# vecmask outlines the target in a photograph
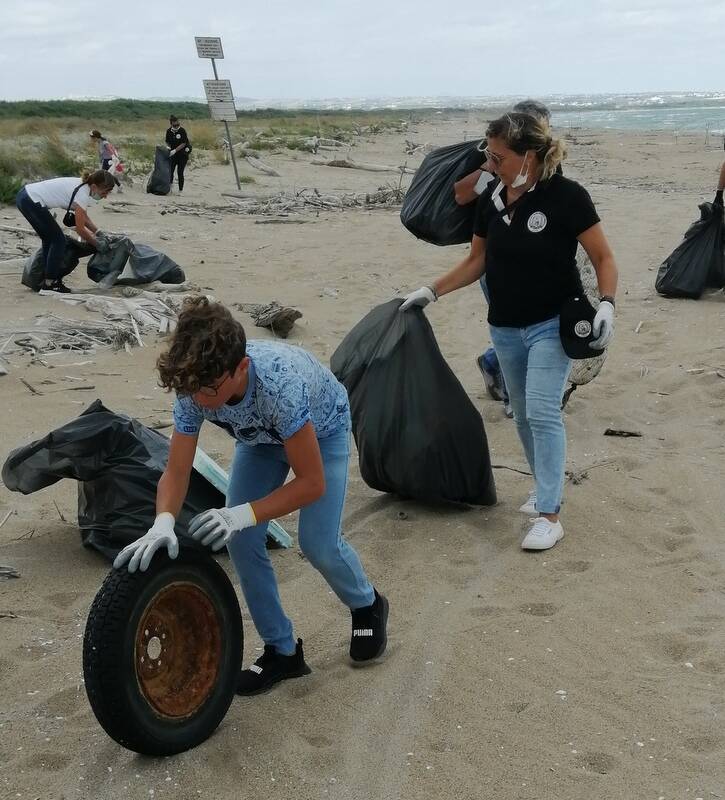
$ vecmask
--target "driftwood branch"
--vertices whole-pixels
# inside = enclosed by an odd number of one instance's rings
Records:
[[[14,226],[0,225],[0,231],[6,232],[13,233],[17,235],[33,235],[36,233],[31,229]]]
[[[280,174],[273,168],[264,162],[259,157],[259,152],[250,148],[250,142],[244,142],[233,145],[234,150],[242,155],[247,162],[255,169],[267,175],[274,177],[280,177]]]
[[[303,316],[299,310],[289,307],[284,307],[275,300],[267,304],[241,303],[234,304],[238,309],[251,315],[254,320],[256,326],[270,328],[275,335],[286,339],[296,320]]]
[[[310,162],[314,165],[354,169],[375,172],[392,172],[406,174],[414,174],[416,171],[405,166],[394,166],[380,165],[360,162],[356,162],[346,159],[341,159],[326,161],[319,159],[314,159]]]

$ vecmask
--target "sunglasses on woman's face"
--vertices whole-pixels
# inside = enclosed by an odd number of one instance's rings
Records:
[[[484,147],[482,152],[483,152],[485,156],[487,161],[491,161],[495,166],[499,167],[504,159],[500,156],[492,152],[488,147]]]

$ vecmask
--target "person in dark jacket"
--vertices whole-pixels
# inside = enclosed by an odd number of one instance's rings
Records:
[[[165,139],[166,144],[169,150],[169,155],[171,163],[171,176],[173,184],[174,171],[177,170],[179,191],[182,192],[184,187],[184,172],[192,147],[186,131],[181,125],[177,117],[173,115],[169,117],[170,125],[166,132]]]
[[[723,203],[723,191],[725,188],[725,162],[723,162],[720,169],[719,176],[715,198],[713,202],[722,208],[724,204]]]

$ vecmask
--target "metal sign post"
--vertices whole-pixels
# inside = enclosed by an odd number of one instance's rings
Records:
[[[203,80],[204,87],[211,118],[223,122],[230,151],[232,163],[238,191],[241,187],[228,121],[236,121],[236,110],[230,80],[219,80],[215,60],[224,56],[220,37],[195,37],[198,57],[210,59],[212,64],[214,80]]]

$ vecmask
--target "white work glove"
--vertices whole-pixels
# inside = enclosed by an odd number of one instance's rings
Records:
[[[142,572],[146,571],[156,551],[165,546],[170,559],[174,559],[178,556],[179,548],[179,543],[174,531],[175,518],[170,512],[163,512],[156,517],[153,525],[145,535],[124,548],[117,556],[112,564],[115,569],[121,569],[128,561],[128,571],[133,574],[138,568]]]
[[[412,292],[405,296],[404,300],[399,309],[401,311],[405,311],[413,306],[425,307],[428,303],[437,301],[437,297],[431,287],[424,286],[419,289]]]
[[[600,304],[593,321],[592,326],[592,332],[597,338],[589,343],[590,348],[595,349],[605,349],[610,342],[614,332],[614,306],[609,301],[603,300]]]
[[[246,503],[238,506],[216,509],[211,509],[195,516],[189,524],[189,533],[193,539],[206,546],[211,545],[211,549],[215,552],[220,550],[227,545],[235,533],[258,523],[250,503]]]

